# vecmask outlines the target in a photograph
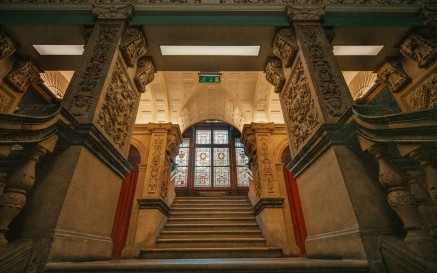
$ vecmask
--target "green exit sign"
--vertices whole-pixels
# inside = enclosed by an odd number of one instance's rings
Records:
[[[220,75],[199,75],[199,83],[220,83]]]

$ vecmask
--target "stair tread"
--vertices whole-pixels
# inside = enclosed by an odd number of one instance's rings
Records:
[[[220,227],[239,226],[257,226],[259,225],[255,222],[253,223],[237,223],[233,224],[225,223],[210,223],[206,224],[196,223],[183,224],[185,223],[177,224],[167,223],[166,226],[172,226],[170,227],[177,226],[202,226],[206,227],[211,226]]]
[[[259,251],[278,250],[282,250],[281,248],[277,247],[267,247],[259,246],[257,247],[224,247],[202,248],[160,248],[141,250],[143,252],[153,252],[157,251],[170,252],[174,252],[185,251],[189,252],[208,251]]]
[[[190,234],[195,233],[206,234],[210,234],[211,232],[212,231],[206,230],[207,231],[202,230],[186,231],[174,231],[164,230],[160,233],[163,234]],[[233,233],[261,233],[261,231],[259,230],[225,230],[223,231],[214,231],[214,234]]]
[[[162,239],[158,239],[158,242],[198,242],[217,241],[264,241],[266,240],[263,238],[240,238],[236,237],[230,238],[221,238],[217,237],[219,238],[176,238]]]

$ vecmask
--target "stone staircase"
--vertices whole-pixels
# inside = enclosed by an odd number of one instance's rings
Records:
[[[282,256],[282,249],[268,246],[256,221],[253,208],[247,196],[230,197],[177,197],[172,206],[167,223],[161,233],[154,249],[141,251],[140,258],[180,259],[195,258],[270,258]]]

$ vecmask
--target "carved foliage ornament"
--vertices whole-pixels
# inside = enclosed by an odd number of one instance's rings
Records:
[[[10,108],[13,101],[13,98],[10,94],[0,91],[0,113],[4,113],[8,112],[9,108]]]
[[[36,66],[30,59],[22,59],[15,62],[14,67],[5,78],[6,82],[13,86],[16,90],[23,93],[27,90],[29,86],[33,84],[41,81],[40,75],[43,71]]]
[[[140,29],[136,28],[128,28],[125,33],[121,44],[120,49],[124,58],[124,59],[129,67],[134,67],[138,59],[146,54],[146,41],[145,37],[143,33]]]
[[[132,89],[128,81],[128,78],[119,60],[116,64],[113,72],[111,76],[111,81],[105,95],[105,99],[103,105],[99,114],[97,122],[113,140],[113,142],[119,146],[119,148],[123,149],[127,143],[128,138],[128,134],[132,119],[135,118],[135,106],[139,96],[138,92]]]
[[[169,182],[170,184],[170,180],[171,170],[170,172],[171,166],[169,162],[165,162],[163,168],[163,172],[161,184],[161,197],[165,200],[167,196],[168,186]]]
[[[3,32],[0,32],[0,60],[7,57],[11,55],[15,52],[15,46],[13,40]]]
[[[415,34],[411,34],[401,45],[400,50],[401,54],[407,57],[412,59],[417,62],[419,67],[422,68],[426,67],[431,64],[433,60],[437,57],[437,45],[433,44],[432,42],[428,41],[419,35]]]
[[[274,86],[274,92],[277,93],[281,92],[285,82],[284,74],[283,73],[281,60],[279,58],[273,57],[268,60],[265,67],[265,76],[267,81]]]
[[[309,51],[310,57],[310,64],[314,72],[319,92],[321,92],[325,108],[329,115],[333,117],[339,117],[346,111],[347,105],[344,100],[342,92],[334,75],[334,69],[331,64],[327,59],[328,54],[327,50],[328,46],[325,42],[325,45],[322,40],[326,40],[324,31],[320,28],[312,26],[300,26],[300,28],[304,37],[304,42],[305,46]]]
[[[390,91],[394,93],[399,91],[410,82],[410,79],[403,69],[402,64],[396,60],[392,59],[387,61],[377,70],[377,80],[382,83],[386,84]]]
[[[135,83],[139,91],[142,93],[146,91],[146,86],[151,83],[154,79],[154,75],[156,72],[151,57],[143,57],[138,61],[138,65],[135,77],[134,78]]]
[[[274,123],[272,122],[268,123],[251,123],[251,125],[252,129],[256,132],[261,131],[273,131],[274,129]]]
[[[261,137],[260,140],[260,151],[259,164],[262,164],[263,170],[263,177],[264,183],[262,183],[266,186],[268,194],[269,193],[273,193],[273,175],[272,164],[269,147],[268,142],[269,144],[269,139],[266,137]]]
[[[278,31],[275,37],[273,45],[273,53],[282,60],[285,67],[290,67],[295,58],[298,49],[297,44],[290,29],[286,28],[287,29],[282,29]]]
[[[158,136],[153,136],[152,141],[152,155],[150,166],[150,173],[148,185],[148,193],[152,193],[156,192],[159,179],[159,176],[161,172],[161,157],[163,146],[164,136],[160,135],[156,135]]]
[[[307,20],[319,20],[324,16],[325,12],[325,7],[323,6],[300,6],[292,5],[294,6],[288,5],[290,6],[286,6],[286,13],[290,21]]]
[[[288,125],[289,135],[296,150],[304,143],[320,122],[319,116],[314,104],[309,85],[303,69],[302,63],[299,59],[294,70],[287,86],[280,95],[281,100],[284,106],[284,114],[286,119],[288,119],[289,127]]]
[[[110,4],[106,5],[102,4],[93,4],[93,15],[97,17],[97,19],[130,19],[133,14],[134,8],[135,7],[131,4]]]
[[[405,95],[403,99],[410,109],[412,111],[418,111],[430,109],[437,109],[437,74],[433,73],[432,76],[418,86],[414,88]]]
[[[93,51],[80,80],[78,87],[71,102],[68,107],[69,112],[76,117],[84,117],[89,111],[90,107],[100,81],[105,75],[101,73],[109,58],[109,51],[120,29],[116,28],[106,27],[102,25],[101,26],[98,37],[92,44],[86,46],[93,46]]]

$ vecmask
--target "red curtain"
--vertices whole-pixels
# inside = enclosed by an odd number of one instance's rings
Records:
[[[138,175],[138,165],[136,165],[132,171],[128,174],[122,184],[120,193],[115,217],[113,225],[112,233],[112,237],[114,245],[112,256],[113,260],[121,257],[121,253],[126,243],[127,236],[129,224],[133,203],[137,181]]]
[[[306,256],[305,242],[307,235],[306,227],[305,225],[302,208],[296,181],[293,174],[287,170],[284,164],[283,170],[286,187],[288,197],[291,216],[294,229],[294,232],[296,243],[300,249],[301,256]]]

